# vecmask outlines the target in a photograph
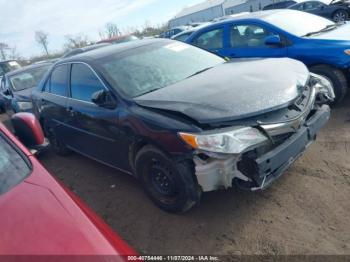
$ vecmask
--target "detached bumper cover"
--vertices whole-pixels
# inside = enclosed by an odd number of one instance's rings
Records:
[[[324,105],[301,127],[297,133],[292,136],[283,143],[271,151],[263,155],[255,160],[255,166],[256,174],[254,175],[254,179],[260,186],[256,188],[252,188],[252,190],[262,190],[268,187],[284,173],[295,161],[315,139],[316,135],[322,127],[326,124],[330,117],[330,110],[328,105]]]

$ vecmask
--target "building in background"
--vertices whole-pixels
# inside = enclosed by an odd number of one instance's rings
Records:
[[[226,0],[223,4],[224,14],[227,15],[235,14],[243,12],[253,12],[261,10],[266,6],[271,4],[273,3],[280,2],[282,1],[270,0]]]
[[[227,15],[236,14],[242,12],[252,12],[261,10],[267,5],[274,3],[285,1],[286,0],[208,0],[201,3],[184,9],[179,13],[175,17],[169,21],[169,27],[172,28],[179,26],[188,25],[195,22],[206,22]]]
[[[169,21],[169,27],[172,28],[179,26],[187,25],[196,22],[205,22],[210,21],[218,17],[224,16],[223,4],[226,0],[208,0],[201,3],[184,9],[179,13],[175,17]]]

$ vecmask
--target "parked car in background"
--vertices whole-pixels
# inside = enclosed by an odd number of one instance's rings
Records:
[[[62,56],[62,58],[66,58],[69,57],[82,53],[93,50],[104,47],[110,45],[110,43],[98,43],[100,44],[96,44],[80,48],[77,48],[69,51]]]
[[[0,83],[0,110],[3,112],[7,112],[10,114],[18,112],[31,112],[32,110],[31,93],[35,87],[37,87],[40,81],[49,68],[53,63],[49,62],[45,62],[28,66],[8,73],[4,75]]]
[[[264,8],[263,6],[263,10],[267,10],[280,9],[284,9],[297,3],[297,2],[292,0],[289,0],[285,1],[277,2],[272,4],[266,5]]]
[[[168,30],[159,35],[159,38],[171,38],[171,37],[191,28],[193,27],[190,26],[179,26],[181,27],[176,27]]]
[[[1,61],[0,64],[0,78],[7,73],[11,71],[16,70],[20,68],[21,68],[21,66],[17,61],[13,60],[9,60],[5,61]]]
[[[96,43],[98,44],[107,43],[114,44],[118,44],[128,42],[139,40],[139,38],[137,36],[133,35],[121,35],[123,36],[119,36],[113,37],[109,39],[102,40]]]
[[[306,1],[299,3],[295,4],[288,7],[290,9],[307,12],[313,14],[317,15],[333,20],[333,21],[338,23],[347,21],[349,19],[350,11],[349,4],[346,4],[342,2],[337,2],[337,4],[332,4],[332,3],[328,5],[323,2],[319,1]]]
[[[289,59],[240,60],[230,62],[206,51],[180,42],[164,39],[134,41],[123,45],[115,45],[84,53],[58,62],[50,71],[33,94],[33,100],[35,111],[55,152],[64,155],[72,150],[137,177],[146,192],[156,205],[169,212],[184,212],[199,203],[201,193],[230,187],[234,184],[251,191],[265,189],[283,173],[314,139],[316,134],[329,118],[329,107],[322,104],[333,98],[331,83],[326,78],[310,73],[301,62]]]
[[[257,12],[236,17],[204,27],[192,34],[186,41],[186,42],[217,54],[223,57],[232,58],[263,57],[290,57],[301,61],[308,66],[311,71],[321,75],[330,80],[334,88],[336,98],[335,102],[341,101],[347,92],[350,73],[350,24],[336,24],[329,20],[318,16],[303,12],[292,10],[271,10],[265,11]]]
[[[180,33],[175,35],[171,37],[171,39],[183,42],[185,42],[189,36],[201,28],[207,26],[211,24],[212,23],[209,22],[205,23],[201,23],[201,24],[184,31],[180,32]]]
[[[70,256],[74,255],[107,256],[119,256],[120,260],[128,261],[126,255],[135,255],[135,252],[74,194],[54,179],[37,160],[35,156],[24,146],[0,123],[0,226],[1,235],[0,242],[0,255],[4,256],[9,255],[51,255]],[[24,144],[42,143],[44,139],[39,123],[32,114],[21,113],[13,117],[14,125],[28,133]]]

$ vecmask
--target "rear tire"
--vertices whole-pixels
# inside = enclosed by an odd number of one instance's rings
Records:
[[[68,155],[71,151],[72,150],[68,149],[64,143],[58,139],[53,128],[52,127],[47,121],[45,121],[43,126],[45,135],[48,138],[50,145],[51,148],[57,155],[64,156]]]
[[[332,17],[332,20],[337,23],[342,22],[344,22],[348,20],[348,15],[349,17],[348,13],[344,10],[338,10],[335,12],[334,13]]]
[[[340,70],[327,65],[318,65],[310,68],[310,71],[316,74],[318,74],[325,77],[331,81],[333,86],[335,95],[335,100],[331,103],[333,104],[337,104],[343,100],[347,92],[348,87],[346,78],[343,72]]]
[[[182,213],[187,211],[200,202],[201,191],[195,178],[190,164],[187,162],[175,162],[158,149],[152,146],[147,145],[138,152],[135,161],[136,173],[142,186],[147,194],[156,205],[167,212],[178,213]]]

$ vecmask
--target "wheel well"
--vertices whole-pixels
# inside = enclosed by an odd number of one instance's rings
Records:
[[[149,142],[144,140],[145,139],[138,138],[140,139],[135,139],[135,141],[130,144],[129,149],[129,164],[131,168],[133,174],[136,175],[135,168],[135,159],[138,152],[145,146],[150,144]]]
[[[336,14],[334,13],[337,13],[338,11],[342,11],[348,14],[349,16],[349,12],[346,11],[346,10],[339,8],[340,9],[336,9],[334,12],[333,10],[332,17]]]
[[[45,121],[43,117],[40,117],[39,120],[40,125],[44,133],[45,137],[47,137],[47,134],[45,129],[44,122]]]

